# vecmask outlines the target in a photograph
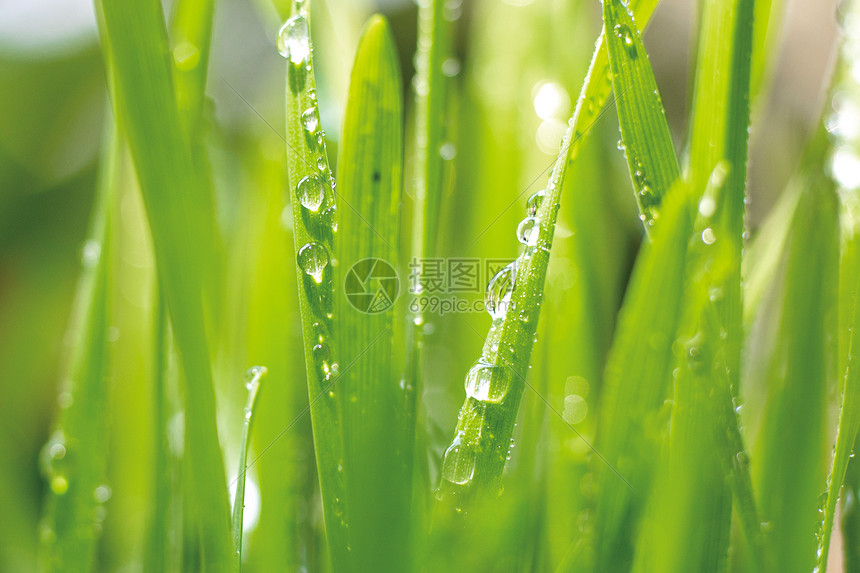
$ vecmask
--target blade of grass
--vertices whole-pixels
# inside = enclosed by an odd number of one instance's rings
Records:
[[[368,20],[360,39],[351,78],[338,159],[341,201],[351,208],[342,212],[338,230],[350,238],[334,245],[338,265],[336,282],[344,288],[335,295],[335,313],[338,318],[336,341],[342,362],[351,366],[340,375],[335,393],[341,405],[344,459],[332,461],[345,478],[346,488],[344,504],[349,516],[350,540],[350,570],[401,571],[409,568],[415,404],[415,387],[401,382],[402,362],[398,341],[403,340],[403,305],[395,305],[400,234],[399,214],[402,197],[403,126],[399,62],[390,28],[385,18],[377,15]]]
[[[197,209],[205,205],[206,185],[195,166],[189,143],[182,127],[173,89],[167,53],[167,36],[160,3],[133,3],[105,0],[100,4],[104,18],[102,38],[112,60],[116,83],[115,109],[126,132],[145,204],[153,240],[160,285],[165,297],[185,377],[186,393],[185,427],[190,477],[195,486],[188,514],[198,521],[204,565],[216,570],[231,568],[229,512],[225,477],[215,418],[215,401],[201,294],[206,257],[215,251],[205,231],[211,224],[204,221],[212,214]]]
[[[557,212],[567,166],[578,150],[584,135],[596,118],[608,94],[609,68],[602,35],[599,40],[575,110],[564,137],[543,198],[526,225],[525,249],[516,261],[504,269],[491,280],[486,298],[493,320],[479,361],[470,371],[466,383],[472,386],[460,411],[455,437],[445,453],[442,469],[443,482],[437,495],[444,505],[460,511],[471,503],[471,499],[497,495],[501,487],[501,480],[519,405],[526,382],[525,377],[532,352]],[[656,5],[656,1],[644,0],[633,11],[646,23]]]
[[[328,550],[333,570],[349,570],[349,515],[345,509],[346,489],[343,473],[338,471],[344,455],[341,401],[335,397],[335,385],[340,367],[349,368],[349,363],[340,364],[339,349],[335,347],[333,306],[334,286],[331,258],[337,213],[334,186],[319,118],[310,35],[310,16],[306,7],[298,2],[294,4],[294,14],[284,25],[279,33],[278,48],[287,60],[286,121],[287,162],[296,256],[296,267],[313,438],[320,485]]]
[[[642,571],[718,571],[726,569],[731,524],[732,496],[727,481],[740,450],[727,447],[723,427],[738,427],[731,405],[731,395],[722,357],[719,319],[714,304],[733,265],[734,247],[712,220],[713,211],[707,210],[698,220],[687,251],[686,277],[680,326],[673,346],[675,350],[674,390],[666,461],[661,468],[644,522],[640,527],[640,541],[637,546],[636,569]],[[712,184],[702,200],[703,205],[716,204],[722,187]],[[718,175],[710,180],[725,181]]]
[[[607,361],[603,402],[600,406],[600,422],[595,447],[612,467],[595,460],[595,478],[598,494],[591,542],[594,546],[594,570],[603,571],[629,569],[633,554],[633,530],[628,524],[636,521],[644,506],[659,452],[660,443],[669,414],[663,403],[669,396],[673,358],[671,347],[680,317],[685,258],[692,229],[692,197],[687,185],[679,180],[667,195],[661,225],[655,228],[653,242],[645,245],[638,256],[619,317],[619,321]]]
[[[247,455],[253,423],[256,417],[256,407],[262,378],[267,372],[266,367],[256,366],[249,369],[246,375],[246,387],[248,391],[247,401],[244,410],[243,428],[240,446],[239,463],[237,474],[236,489],[232,512],[233,544],[236,562],[235,571],[241,571],[244,515],[244,505],[246,474],[248,468],[247,461]]]
[[[603,5],[604,34],[608,55],[622,141],[637,203],[645,230],[649,234],[659,211],[659,206],[664,195],[679,176],[679,168],[661,99],[641,36],[631,14],[621,0],[604,0]]]
[[[701,23],[691,125],[690,164],[690,181],[693,189],[703,190],[715,166],[724,159],[730,167],[720,204],[716,206],[719,224],[732,238],[737,268],[728,278],[719,306],[726,334],[724,353],[734,392],[738,387],[742,338],[742,319],[740,267],[743,236],[749,116],[750,68],[751,64],[753,0],[705,0]]]
[[[860,465],[854,456],[849,462],[845,480],[845,497],[842,509],[842,517],[841,526],[843,537],[843,547],[844,569],[845,573],[860,573]]]
[[[106,380],[109,373],[109,340],[111,279],[109,269],[111,246],[111,214],[119,162],[121,141],[114,122],[109,120],[109,131],[105,140],[101,163],[102,167],[88,237],[82,248],[82,271],[76,292],[70,327],[72,343],[71,352],[60,390],[60,410],[57,428],[40,454],[44,473],[49,485],[42,534],[44,557],[50,570],[87,571],[94,566],[98,536],[93,533],[103,520],[104,504],[110,495],[110,489],[105,485],[108,447],[107,387]]]
[[[836,358],[835,336],[830,323],[835,317],[838,245],[836,196],[830,186],[817,183],[805,189],[795,214],[789,244],[781,319],[776,348],[771,364],[768,401],[755,454],[754,477],[761,503],[762,519],[769,523],[765,541],[775,571],[809,571],[816,563],[816,533],[820,522],[818,497],[825,484],[826,442],[825,413],[828,384]]]

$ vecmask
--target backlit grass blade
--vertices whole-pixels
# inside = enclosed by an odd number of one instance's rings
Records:
[[[248,392],[247,402],[244,409],[243,430],[240,446],[239,463],[236,481],[236,490],[232,513],[233,545],[236,563],[235,570],[240,572],[242,563],[242,555],[245,489],[247,466],[247,456],[253,424],[256,414],[256,406],[261,384],[261,379],[266,373],[266,367],[255,366],[248,370],[246,377],[246,385]]]
[[[673,363],[672,345],[682,310],[681,297],[683,290],[685,259],[692,228],[693,197],[686,184],[679,180],[667,196],[659,227],[655,227],[653,242],[644,246],[638,257],[619,317],[619,321],[607,362],[597,438],[595,448],[605,460],[594,460],[597,497],[591,543],[594,547],[594,571],[624,570],[630,567],[633,557],[635,529],[630,527],[642,513],[654,474],[670,410],[663,402],[670,397]]]
[[[339,371],[350,364],[341,362],[340,351],[335,345],[334,282],[331,261],[334,235],[338,225],[334,183],[329,165],[317,101],[310,34],[310,14],[303,2],[294,4],[294,14],[279,31],[278,49],[286,59],[287,75],[286,100],[286,127],[288,187],[292,210],[297,276],[307,378],[314,445],[321,492],[326,535],[332,567],[336,570],[345,570],[349,563],[349,516],[346,501],[345,475],[337,469],[344,459],[343,414],[336,384]]]
[[[560,197],[567,166],[578,150],[584,135],[596,118],[609,90],[609,67],[601,35],[598,43],[576,109],[565,134],[544,195],[531,206],[516,232],[526,247],[516,261],[499,272],[488,284],[485,301],[493,319],[481,356],[466,376],[466,399],[460,411],[455,437],[445,452],[442,467],[442,483],[437,497],[459,510],[470,504],[472,498],[498,495],[520,401],[526,385],[526,376],[533,346]],[[656,0],[643,0],[633,11],[646,23],[656,4]]]
[[[743,452],[725,447],[724,427],[738,424],[731,406],[731,394],[721,352],[720,321],[713,303],[718,299],[727,274],[733,267],[734,248],[710,218],[714,212],[706,210],[709,215],[700,217],[688,247],[684,299],[678,333],[673,346],[675,353],[673,380],[672,412],[666,458],[656,482],[647,517],[640,527],[640,542],[637,546],[636,571],[724,571],[727,562],[732,510],[732,493],[727,480]],[[717,200],[720,188],[714,186],[706,192],[703,204]]]
[[[649,233],[658,215],[660,202],[667,191],[679,176],[679,167],[658,89],[639,31],[627,7],[619,0],[604,0],[603,11],[605,36],[622,142],[624,148],[635,195],[645,229]]]
[[[860,569],[860,464],[857,457],[850,459],[845,479],[845,500],[842,507],[842,515],[841,526],[843,537],[843,549],[844,569],[846,573],[857,573]]]
[[[771,360],[768,389],[768,399],[754,457],[753,475],[760,502],[762,520],[768,524],[764,542],[775,571],[810,571],[816,563],[816,535],[820,521],[818,497],[825,485],[828,432],[825,427],[827,394],[836,360],[835,331],[832,322],[835,318],[838,248],[838,226],[836,196],[829,185],[813,182],[803,193],[795,215],[789,240],[782,309],[774,354]]]
[[[331,462],[344,477],[346,488],[345,510],[350,531],[349,571],[403,571],[409,568],[414,429],[416,396],[413,386],[402,382],[403,304],[395,304],[398,288],[405,289],[396,276],[399,254],[403,154],[402,91],[398,58],[388,21],[380,16],[371,17],[360,40],[353,68],[338,157],[339,191],[342,206],[338,231],[351,239],[339,241],[334,247],[338,262],[335,299],[336,338],[342,369],[333,391],[342,411],[341,431],[344,442],[344,459]]]
[[[42,469],[49,486],[41,534],[46,564],[50,570],[89,571],[94,567],[98,537],[94,532],[104,519],[105,503],[110,496],[110,489],[105,482],[108,450],[107,379],[109,371],[109,342],[111,278],[109,272],[111,253],[111,215],[122,141],[112,120],[105,143],[100,178],[88,238],[81,249],[82,271],[76,293],[70,328],[72,344],[69,359],[60,388],[60,412],[56,430],[41,452]]]
[[[718,305],[727,334],[725,356],[733,387],[738,386],[742,340],[742,310],[740,261],[743,242],[749,114],[750,74],[751,65],[753,0],[705,0],[703,4],[694,92],[689,165],[689,177],[693,190],[703,190],[715,166],[721,161],[727,161],[729,169],[720,203],[716,206],[717,222],[731,238],[735,250],[736,270],[727,279],[724,295]]]
[[[447,79],[443,73],[443,60],[448,57],[451,26],[444,16],[446,2],[442,0],[427,0],[419,3],[419,27],[418,50],[416,54],[416,75],[414,86],[416,94],[415,159],[415,176],[413,180],[415,200],[413,249],[415,257],[433,256],[437,247],[437,235],[440,219],[442,183],[443,179],[443,160],[440,152],[446,132],[447,109],[445,104],[447,96],[446,83]]]
[[[209,60],[214,6],[214,0],[178,0],[175,5],[171,26],[172,57],[177,101],[182,114],[192,132],[196,132],[202,112]]]
[[[196,484],[187,514],[198,523],[204,565],[215,570],[231,568],[230,518],[224,470],[216,427],[214,394],[201,295],[205,261],[216,249],[207,243],[210,213],[205,210],[206,184],[195,165],[189,143],[181,123],[172,84],[165,25],[160,3],[105,0],[101,4],[104,20],[102,39],[111,56],[116,82],[115,109],[126,134],[143,196],[153,241],[160,285],[166,300],[177,347],[185,376],[186,397],[185,425],[188,463],[191,479]]]

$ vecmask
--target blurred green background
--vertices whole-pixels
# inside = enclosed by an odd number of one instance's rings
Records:
[[[0,514],[0,571],[34,570],[45,484],[39,469],[39,452],[49,435],[57,407],[62,361],[70,349],[64,342],[93,198],[108,101],[93,7],[86,0],[7,0],[0,2]],[[239,382],[246,367],[260,362],[270,369],[255,440],[260,466],[291,473],[301,495],[293,526],[270,504],[251,472],[245,519],[252,570],[271,570],[274,554],[253,558],[255,535],[276,535],[320,521],[307,415],[282,437],[275,440],[307,403],[289,228],[275,220],[255,228],[255,217],[285,203],[283,124],[284,65],[274,45],[281,18],[270,2],[237,0],[216,5],[206,113],[219,217],[231,267],[223,332],[217,340],[216,376],[222,444],[232,480],[244,389]],[[518,252],[514,231],[529,193],[521,194],[554,159],[600,27],[600,4],[591,0],[476,0],[449,3],[456,19],[455,54],[447,68],[456,87],[450,114],[455,118],[443,216],[442,255],[510,259]],[[588,382],[599,393],[601,369],[623,287],[641,234],[622,156],[615,148],[618,132],[614,111],[604,115],[567,184],[548,281],[547,308],[540,332],[554,343],[535,347],[534,384],[562,412],[566,384]],[[112,489],[99,557],[101,571],[141,571],[152,449],[149,343],[152,333],[153,256],[130,163],[126,165],[118,210],[112,366],[109,482]],[[795,168],[809,133],[819,116],[836,35],[835,0],[787,2],[769,87],[754,105],[749,221],[753,230],[766,214]],[[417,10],[411,0],[312,0],[321,116],[333,160],[355,47],[365,19],[376,10],[391,19],[405,77],[407,118],[411,116]],[[433,317],[427,341],[430,369],[424,395],[431,476],[451,434],[463,393],[462,378],[479,351],[489,317],[478,313]],[[645,39],[676,142],[685,140],[695,16],[694,1],[662,1]],[[554,472],[583,471],[586,446],[535,396],[526,393],[521,414],[533,421],[511,460],[510,490],[526,492],[532,475],[517,477],[518,464],[536,467],[530,457],[552,455]],[[589,253],[571,252],[566,238],[578,231],[591,239]],[[569,205],[590,203],[603,219],[583,222]],[[599,277],[600,292],[584,297],[580,273]],[[322,538],[306,532],[304,551],[321,552]],[[274,319],[282,328],[262,332],[255,326]],[[273,237],[283,245],[263,252],[257,247]],[[566,552],[566,537],[552,559]]]

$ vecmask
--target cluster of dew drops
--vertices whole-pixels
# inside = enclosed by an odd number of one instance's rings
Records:
[[[479,427],[459,430],[444,454],[442,466],[442,477],[448,482],[457,486],[464,486],[470,483],[474,476],[477,453],[476,449],[483,427],[483,413],[488,404],[500,404],[508,393],[510,379],[509,370],[493,363],[499,344],[491,332],[492,344],[485,346],[483,354],[467,373],[464,385],[467,398],[473,400]],[[492,319],[495,331],[506,317],[515,285],[520,261],[529,259],[539,246],[540,222],[538,213],[547,192],[545,189],[533,193],[527,201],[526,214],[517,227],[516,237],[525,246],[519,258],[508,264],[491,278],[486,288],[484,301],[485,307]],[[528,320],[528,314],[521,313],[521,320]],[[511,439],[510,449],[514,445]]]
[[[61,430],[56,430],[42,449],[40,455],[40,463],[42,472],[48,481],[50,491],[56,496],[61,498],[69,494],[73,481],[69,459],[72,455],[65,433]],[[112,489],[106,484],[100,484],[93,489],[92,496],[93,503],[90,526],[94,535],[98,535],[101,531],[103,522],[106,516],[106,505],[112,495]],[[53,541],[55,534],[52,524],[46,519],[40,525],[40,534],[43,541]]]
[[[328,165],[325,143],[325,135],[320,125],[318,104],[315,89],[308,89],[310,106],[302,112],[300,118],[305,140],[309,150],[317,155],[316,162],[307,166],[312,170],[295,185],[295,196],[302,208],[302,214],[309,222],[307,229],[312,238],[299,248],[297,255],[297,263],[304,273],[312,280],[310,288],[322,288],[325,271],[332,263],[328,249],[323,243],[326,237],[337,230],[336,209],[334,198],[335,182]],[[312,49],[310,41],[306,10],[303,2],[296,2],[297,13],[286,21],[278,33],[277,44],[278,51],[290,63],[290,73],[306,79],[312,71]],[[312,355],[321,379],[329,382],[338,372],[338,364],[331,361],[326,322],[333,317],[328,308],[312,323],[313,337]]]

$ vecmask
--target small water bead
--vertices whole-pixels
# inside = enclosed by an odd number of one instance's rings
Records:
[[[544,199],[545,195],[545,190],[540,190],[530,196],[527,202],[526,212],[529,217],[535,217]]]
[[[447,77],[455,77],[459,74],[461,67],[460,61],[455,58],[448,58],[442,62],[442,73]]]
[[[84,242],[81,251],[81,261],[84,268],[93,268],[98,264],[101,254],[101,246],[98,241],[91,239]]]
[[[708,227],[709,228],[704,229],[701,235],[701,238],[704,244],[711,245],[715,243],[716,239],[716,235],[712,228]]]
[[[540,229],[539,220],[534,217],[525,217],[520,223],[517,229],[517,239],[523,244],[529,246],[533,246],[537,244]]]
[[[317,162],[317,166],[318,170],[322,173],[326,172],[328,167],[326,158],[322,155],[318,157]]]
[[[494,365],[481,360],[470,369],[465,380],[465,388],[467,396],[471,397],[481,402],[500,403],[507,393],[509,384],[504,367]]]
[[[576,394],[566,395],[564,401],[563,419],[569,424],[576,424],[582,422],[585,418],[587,414],[588,408],[586,400],[581,396]]]
[[[485,307],[493,319],[503,318],[506,314],[508,304],[513,291],[516,279],[516,271],[517,265],[515,261],[506,266],[493,276],[489,282],[485,294]]]
[[[325,191],[326,183],[322,178],[316,175],[309,175],[301,179],[296,188],[296,195],[303,207],[314,213],[319,210],[325,198]]]
[[[311,276],[317,284],[321,283],[324,270],[329,263],[329,254],[325,246],[316,242],[309,242],[299,250],[297,258],[299,264],[301,268],[307,275]]]
[[[462,442],[462,431],[454,439],[445,452],[442,465],[442,474],[443,478],[452,483],[460,485],[468,483],[474,476],[476,461],[476,453],[474,448]]]
[[[200,58],[200,53],[197,47],[192,42],[184,41],[176,45],[172,51],[172,54],[176,68],[181,71],[189,71],[193,69],[198,65]]]
[[[317,110],[314,108],[308,108],[303,112],[301,117],[303,126],[308,133],[312,135],[315,134],[319,126],[319,122],[317,114]]]
[[[107,485],[99,485],[94,490],[94,500],[98,503],[104,504],[111,499],[112,495],[112,489]]]
[[[450,142],[445,142],[440,148],[439,152],[440,156],[443,160],[448,161],[453,160],[457,153],[456,148],[454,144]]]
[[[330,351],[328,346],[324,344],[317,344],[313,346],[312,351],[314,358],[317,362],[327,362],[330,356]]]
[[[629,56],[632,58],[636,58],[638,54],[636,48],[632,32],[630,30],[625,24],[617,24],[614,28],[617,37],[621,39]]]
[[[278,35],[277,46],[278,50],[282,56],[288,59],[296,66],[306,65],[309,60],[310,54],[310,46],[307,22],[305,14],[301,12],[288,20],[281,28]]]
[[[57,475],[52,478],[50,483],[50,487],[53,493],[57,495],[62,495],[66,493],[68,489],[69,485],[68,481],[65,477],[61,475]]]

